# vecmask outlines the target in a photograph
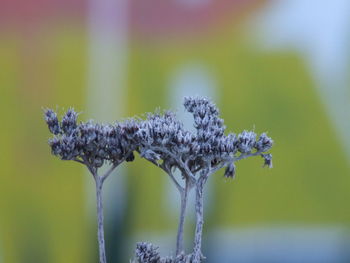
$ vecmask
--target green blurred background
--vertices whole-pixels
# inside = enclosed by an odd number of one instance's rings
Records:
[[[323,1],[199,0],[147,1],[129,0],[98,0],[57,1],[31,0],[24,3],[18,0],[0,0],[0,114],[2,119],[0,144],[0,262],[12,263],[71,262],[97,262],[96,224],[93,180],[85,170],[76,163],[60,161],[51,155],[47,142],[49,134],[42,117],[42,107],[52,107],[60,112],[70,106],[81,112],[82,121],[92,118],[102,121],[111,121],[152,111],[157,107],[174,109],[188,123],[190,119],[181,106],[181,96],[195,94],[209,96],[218,104],[228,129],[237,133],[245,129],[254,129],[258,133],[267,131],[274,140],[274,169],[261,169],[261,158],[239,162],[236,181],[225,181],[220,173],[210,179],[207,189],[204,250],[210,262],[349,262],[350,226],[350,146],[349,61],[350,3],[344,0]],[[167,177],[157,169],[137,156],[136,161],[118,169],[109,182],[105,193],[107,250],[109,262],[129,262],[136,241],[151,241],[159,245],[163,254],[171,253],[175,244],[179,200]],[[191,248],[194,222],[193,209],[189,209],[186,238],[187,248]]]

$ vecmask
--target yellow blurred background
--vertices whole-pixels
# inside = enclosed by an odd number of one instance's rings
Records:
[[[75,163],[60,161],[51,155],[47,143],[49,133],[42,117],[42,107],[52,107],[62,113],[70,106],[81,112],[81,120],[112,121],[154,110],[158,107],[174,109],[187,125],[191,125],[191,118],[185,114],[181,104],[183,96],[196,94],[210,97],[216,102],[229,130],[238,133],[245,129],[254,129],[258,133],[267,131],[274,140],[274,169],[261,169],[261,158],[242,161],[237,164],[237,179],[228,182],[219,173],[211,178],[206,190],[204,250],[208,262],[267,262],[350,262],[350,224],[350,105],[349,100],[350,2],[345,0],[323,1],[289,0],[285,1],[259,0],[153,0],[147,1],[129,0],[50,0],[0,0],[0,114],[1,118],[0,155],[0,263],[44,263],[97,262],[96,223],[93,180],[84,168]],[[136,241],[153,241],[164,255],[174,251],[179,204],[179,197],[163,173],[138,156],[134,162],[119,168],[107,182],[105,204],[107,254],[109,262],[130,262]],[[192,243],[194,220],[193,209],[189,209],[186,231],[188,253]]]

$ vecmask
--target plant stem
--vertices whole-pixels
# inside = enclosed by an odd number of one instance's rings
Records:
[[[99,255],[100,263],[106,263],[105,243],[104,236],[104,231],[103,218],[104,220],[103,212],[102,191],[103,181],[97,174],[93,177],[95,177],[96,187],[96,192],[97,210],[98,228],[97,237],[98,235],[99,251]]]
[[[204,221],[203,216],[203,190],[206,179],[207,178],[201,177],[197,180],[196,187],[196,199],[195,203],[196,217],[196,221],[195,238],[194,242],[193,259],[192,263],[200,263],[202,258],[201,246],[202,240],[202,234]]]
[[[189,184],[187,179],[185,183],[186,184],[184,189],[181,192],[180,190],[181,198],[181,205],[180,218],[177,235],[176,248],[176,255],[179,255],[183,250],[183,238],[184,228],[185,214],[187,205],[189,189]]]

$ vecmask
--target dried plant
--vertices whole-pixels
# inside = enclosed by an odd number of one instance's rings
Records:
[[[196,134],[193,144],[198,148],[198,153],[192,155],[187,159],[183,160],[185,165],[184,168],[190,178],[194,181],[196,196],[195,206],[196,216],[196,224],[192,262],[197,263],[201,262],[203,256],[201,250],[202,236],[204,220],[203,217],[203,196],[204,186],[209,176],[213,174],[221,168],[225,168],[224,176],[230,178],[234,178],[236,171],[235,163],[239,160],[258,155],[262,156],[267,164],[272,168],[272,154],[262,154],[267,151],[272,147],[273,141],[265,133],[261,134],[258,140],[256,140],[256,134],[252,131],[244,131],[237,136],[234,133],[224,134],[226,128],[222,119],[219,118],[219,110],[214,104],[205,98],[195,97],[186,97],[184,101],[184,105],[187,111],[193,115]]]
[[[92,175],[95,181],[96,189],[97,212],[98,220],[98,233],[99,253],[100,263],[106,263],[106,259],[103,220],[103,212],[102,191],[104,182],[113,171],[117,167],[124,161],[134,161],[133,151],[137,146],[134,144],[133,139],[137,127],[133,127],[131,123],[116,123],[112,125],[107,125],[95,123],[90,121],[77,124],[77,118],[78,114],[72,109],[68,109],[60,122],[56,113],[50,109],[46,109],[44,116],[49,129],[54,136],[48,141],[53,154],[63,160],[71,160],[85,165]],[[109,164],[110,168],[103,174],[99,174],[99,169],[105,163]]]
[[[193,252],[191,256],[191,262],[199,263],[203,258],[201,248],[204,219],[203,218],[203,201],[204,187],[208,177],[220,169],[225,168],[224,176],[228,178],[234,178],[236,171],[235,163],[239,160],[254,156],[260,156],[264,158],[264,164],[272,168],[272,154],[264,154],[272,147],[273,141],[264,132],[257,140],[257,135],[252,131],[244,131],[237,136],[232,133],[225,135],[225,128],[223,120],[219,118],[219,111],[215,105],[207,99],[199,97],[185,97],[184,106],[187,111],[193,115],[194,121],[195,133],[185,130],[182,123],[176,117],[174,113],[167,111],[162,114],[158,111],[153,114],[148,114],[146,120],[141,122],[138,132],[141,139],[139,150],[141,156],[159,167],[167,173],[176,187],[179,191],[181,198],[180,220],[177,234],[176,249],[176,256],[183,254],[183,231],[188,192],[195,187],[196,197],[195,205],[196,219],[196,225]],[[184,182],[183,186],[175,177],[173,173],[176,168],[180,171]]]
[[[224,122],[219,116],[219,111],[215,104],[205,98],[199,97],[185,97],[184,104],[185,110],[193,115],[195,132],[187,130],[172,111],[149,113],[145,119],[129,119],[123,122],[112,124],[98,124],[90,121],[77,124],[77,113],[72,109],[68,110],[60,122],[55,112],[49,109],[45,110],[45,119],[50,131],[54,136],[48,141],[53,154],[64,160],[72,160],[85,165],[94,177],[96,185],[98,224],[98,236],[100,256],[100,263],[106,263],[103,226],[102,186],[105,180],[118,165],[125,161],[134,161],[133,151],[137,151],[141,156],[163,170],[169,177],[179,192],[181,201],[181,205],[177,235],[175,257],[161,258],[156,247],[148,243],[137,243],[134,263],[200,263],[204,257],[201,250],[203,226],[204,222],[203,213],[203,203],[204,187],[209,177],[220,169],[225,168],[224,174],[225,178],[234,178],[236,173],[236,162],[249,157],[260,156],[264,159],[264,166],[272,167],[272,155],[268,153],[274,142],[264,133],[258,137],[253,131],[244,131],[237,135],[233,133],[225,134]],[[183,239],[185,215],[189,192],[195,188],[195,204],[196,222],[193,251],[187,256],[183,248]],[[99,175],[98,170],[105,162],[111,166],[106,173]],[[174,170],[179,170],[182,178],[176,178]]]

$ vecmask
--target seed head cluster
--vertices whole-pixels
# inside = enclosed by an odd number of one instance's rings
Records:
[[[176,117],[175,113],[168,111],[162,113],[158,111],[154,113],[149,113],[144,121],[141,121],[139,125],[139,149],[141,157],[143,157],[153,162],[157,162],[158,160],[162,160],[164,165],[169,169],[177,166],[177,161],[186,155],[198,153],[198,146],[195,142],[195,136],[189,131],[185,130],[182,123]]]
[[[194,168],[195,166],[197,171],[199,165],[203,169],[208,169],[218,167],[226,166],[225,177],[232,178],[235,176],[236,168],[234,162],[243,158],[253,155],[261,155],[265,160],[266,165],[266,158],[272,160],[272,155],[267,156],[262,154],[267,151],[272,147],[273,141],[265,133],[261,134],[258,140],[256,140],[257,135],[252,131],[244,131],[237,135],[233,133],[225,134],[226,126],[225,128],[224,122],[219,116],[219,111],[215,104],[205,98],[195,97],[185,97],[184,105],[186,110],[193,115],[194,121],[194,126],[196,129],[195,143],[199,146],[199,155],[194,157]]]
[[[130,161],[134,160],[133,151],[135,148],[134,137],[135,131],[133,126],[129,122],[110,124],[101,124],[90,121],[77,123],[77,118],[78,114],[72,109],[68,109],[61,121],[58,120],[57,115],[53,110],[47,109],[45,112],[45,120],[51,133],[55,136],[48,141],[53,154],[59,157],[63,160],[74,160],[82,162],[90,167],[99,168],[106,162],[116,164],[124,160]]]
[[[185,110],[193,115],[195,132],[186,130],[182,122],[178,120],[175,113],[170,111],[149,113],[144,120],[134,118],[112,124],[102,124],[91,121],[77,123],[78,114],[72,109],[68,109],[60,122],[56,113],[50,109],[45,110],[45,120],[50,131],[54,136],[48,141],[53,154],[64,160],[76,160],[81,161],[97,169],[107,162],[116,164],[122,161],[134,161],[134,151],[138,151],[142,157],[156,163],[161,160],[169,169],[179,167],[179,162],[186,163],[190,171],[194,172],[213,167],[226,166],[225,177],[233,178],[236,171],[234,161],[250,154],[261,155],[264,159],[264,165],[272,167],[272,154],[262,154],[266,152],[272,147],[273,141],[264,133],[258,137],[253,131],[244,131],[237,135],[233,133],[225,134],[226,127],[223,120],[219,116],[219,111],[215,104],[205,98],[199,97],[185,97],[184,104]]]
[[[191,255],[184,255],[184,253],[182,253],[175,257],[161,257],[158,250],[158,247],[152,244],[153,243],[143,242],[138,242],[136,246],[134,263],[190,263],[191,261]]]

